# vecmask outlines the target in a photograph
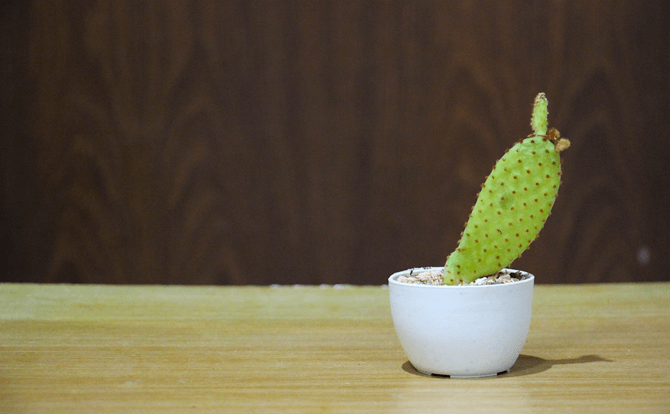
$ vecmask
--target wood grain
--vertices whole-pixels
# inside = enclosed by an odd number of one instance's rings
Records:
[[[531,250],[513,265],[536,274],[538,283],[667,280],[670,223],[667,217],[670,148],[665,122],[670,109],[670,14],[662,1],[506,2],[436,1],[403,2],[327,1],[93,1],[80,3],[34,0],[3,5],[1,50],[6,78],[2,100],[3,139],[0,235],[11,246],[0,253],[0,280],[28,282],[224,284],[317,283],[381,284],[390,273],[414,266],[439,265],[454,247],[480,184],[503,151],[531,131],[527,123],[534,94],[544,90],[550,99],[550,122],[574,143],[564,157],[564,182],[552,217]]]
[[[560,412],[565,413],[666,413],[670,405],[670,363],[666,355],[670,345],[670,287],[668,283],[536,286],[531,329],[521,355],[509,373],[486,379],[464,380],[424,376],[413,369],[399,344],[391,321],[387,290],[377,287],[190,287],[0,284],[0,410],[4,413],[151,413],[155,412],[302,413],[431,413],[435,412],[512,413]]]

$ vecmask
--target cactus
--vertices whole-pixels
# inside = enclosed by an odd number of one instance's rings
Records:
[[[569,140],[560,137],[560,133],[554,129],[547,130],[547,98],[541,93],[535,98],[531,120],[532,134],[514,145],[497,163],[483,185],[460,240],[457,249],[448,256],[443,272],[444,283],[451,285],[470,282],[480,277],[491,275],[508,266],[526,250],[538,235],[553,207],[561,180],[561,161],[559,153],[569,147]]]

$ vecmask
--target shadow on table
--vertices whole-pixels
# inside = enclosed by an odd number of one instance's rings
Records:
[[[576,358],[550,360],[528,355],[521,354],[512,368],[506,373],[499,374],[498,377],[512,377],[530,375],[546,371],[556,365],[579,364],[597,362],[613,362],[597,355],[587,355]],[[408,360],[402,365],[402,369],[408,373],[424,377],[447,378],[449,376],[433,375],[426,375],[416,370]],[[485,377],[488,378],[497,378],[495,377]]]

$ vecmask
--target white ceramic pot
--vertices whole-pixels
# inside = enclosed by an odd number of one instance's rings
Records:
[[[531,322],[534,276],[526,272],[527,279],[507,284],[470,286],[435,286],[400,283],[395,280],[400,276],[409,276],[411,269],[391,275],[389,279],[389,289],[392,318],[399,340],[411,363],[417,370],[425,374],[436,374],[459,378],[492,376],[508,371],[516,361],[525,342]],[[414,268],[415,273],[419,270],[442,270],[437,268]]]

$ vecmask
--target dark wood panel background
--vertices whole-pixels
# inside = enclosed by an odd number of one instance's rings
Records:
[[[2,281],[215,284],[326,283],[383,284],[390,273],[414,266],[442,264],[456,243],[479,186],[504,150],[528,134],[531,104],[536,92],[545,91],[550,99],[550,123],[571,139],[574,146],[564,154],[564,181],[555,209],[539,239],[514,265],[535,273],[540,283],[669,280],[668,189],[670,90],[670,11],[664,0],[581,1],[197,1],[35,1],[6,2],[2,10],[2,117],[1,194]]]

